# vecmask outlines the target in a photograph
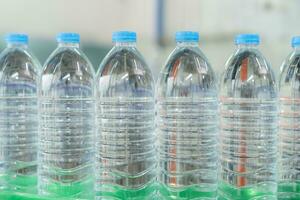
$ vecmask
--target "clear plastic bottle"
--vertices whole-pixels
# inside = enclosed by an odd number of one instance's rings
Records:
[[[255,34],[242,34],[237,36],[235,41],[237,46],[236,50],[229,59],[226,64],[226,69],[221,79],[220,94],[220,142],[219,197],[220,200],[273,200],[277,199],[276,196],[277,187],[276,180],[277,132],[277,106],[277,88],[274,75],[270,66],[257,47],[259,43],[259,36]]]
[[[38,89],[37,85],[40,66],[39,62],[32,54],[28,48],[28,36],[24,34],[8,34],[6,37],[7,46],[4,51],[0,54],[0,190],[6,189],[21,192],[32,193],[36,193],[37,150],[38,118]]]
[[[132,32],[123,31],[113,33],[113,41],[115,45],[101,63],[96,79],[98,84],[97,93],[97,114],[96,155],[96,199],[122,199],[133,200],[153,199],[155,194],[154,185],[156,177],[156,157],[155,146],[154,123],[155,112],[154,111],[154,83],[151,71],[136,47],[136,33]]]
[[[157,115],[157,124],[159,164],[159,194],[161,199],[187,200],[190,199],[206,199],[204,200],[216,199],[217,183],[217,147],[218,121],[217,80],[214,72],[204,55],[199,48],[199,36],[197,32],[192,32],[184,31],[176,33],[176,38],[177,46],[171,54],[168,59],[160,74],[156,89]]]
[[[49,57],[44,66],[40,82],[41,87],[40,98],[40,124],[39,147],[38,187],[39,193],[46,196],[61,197],[68,197],[92,199],[93,191],[93,180],[94,145],[95,113],[94,78],[95,74],[92,66],[88,59],[79,47],[79,35],[75,33],[62,33],[57,36],[58,47]]]
[[[279,90],[280,90],[280,104],[279,137],[279,143],[278,176],[278,199],[283,200],[300,200],[300,125],[300,61],[300,36],[292,38],[292,47],[294,48],[291,54],[287,57],[282,66],[281,71]]]

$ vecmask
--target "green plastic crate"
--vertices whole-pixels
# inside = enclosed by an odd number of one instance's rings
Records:
[[[39,196],[40,195],[28,194],[19,193],[8,191],[1,191],[0,194],[0,199],[3,200],[57,200],[57,198],[50,198]],[[60,197],[59,200],[78,200],[80,199],[68,198],[64,198]],[[82,200],[81,198],[80,200]]]

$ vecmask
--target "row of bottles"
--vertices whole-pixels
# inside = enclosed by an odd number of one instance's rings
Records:
[[[280,199],[300,199],[300,144],[299,140],[300,98],[300,82],[298,68],[300,61],[300,37],[295,37],[292,42],[294,49],[283,64],[279,87],[280,91],[278,95],[275,77],[269,64],[257,47],[259,43],[259,35],[247,34],[238,35],[235,41],[237,48],[227,62],[225,71],[219,82],[207,59],[198,46],[199,36],[197,32],[176,32],[177,45],[162,69],[156,85],[150,69],[136,47],[136,34],[132,32],[115,32],[112,37],[115,45],[102,62],[97,73],[79,46],[80,39],[77,33],[62,33],[57,36],[58,47],[48,58],[43,69],[28,48],[28,36],[21,34],[11,34],[6,37],[7,47],[0,55],[0,190],[9,190],[28,193],[35,193],[56,198],[70,197],[78,199],[95,199],[99,200],[118,199],[138,200],[147,199],[176,199],[180,200],[199,199],[239,200]]]

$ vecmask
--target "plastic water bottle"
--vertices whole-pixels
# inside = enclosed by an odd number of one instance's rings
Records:
[[[277,88],[274,75],[270,66],[257,47],[259,43],[259,36],[255,34],[242,34],[237,36],[235,42],[237,46],[236,50],[229,59],[226,64],[226,69],[221,79],[220,98],[220,126],[221,130],[220,135],[220,147],[219,200],[275,200],[277,188],[276,179],[277,135]]]
[[[198,44],[199,40],[199,36],[197,32],[192,32],[184,31],[176,33],[176,38],[177,46],[171,54],[168,59],[160,74],[156,89],[157,111],[157,123],[159,166],[159,194],[161,199],[187,200],[196,199],[206,199],[204,200],[216,199],[217,183],[217,146],[218,124],[217,116],[218,114],[217,83],[215,74],[207,59],[201,51]]]
[[[37,137],[38,131],[37,114],[38,110],[37,97],[37,84],[40,67],[39,63],[28,48],[28,36],[24,34],[19,34],[8,34],[6,37],[7,46],[4,51],[0,54],[0,190],[11,190],[19,192],[33,193],[36,192],[37,151]]]
[[[156,177],[156,157],[154,127],[154,83],[151,71],[136,47],[136,33],[132,32],[121,31],[113,33],[113,41],[115,45],[102,62],[97,73],[97,122],[98,128],[96,136],[96,199],[120,199],[133,200],[154,199],[155,191],[154,185]]]
[[[38,188],[40,194],[57,198],[62,197],[83,198],[92,199],[93,192],[93,188],[94,136],[95,122],[94,115],[95,111],[94,94],[94,70],[91,64],[79,47],[79,35],[75,33],[62,33],[57,36],[58,47],[50,56],[46,62],[41,76],[40,111],[40,126],[39,147]]]
[[[294,48],[291,54],[286,59],[281,68],[280,87],[280,103],[281,109],[280,109],[279,132],[279,139],[278,180],[278,199],[283,200],[296,200],[300,199],[300,128],[300,65],[300,36],[292,38],[292,47]]]

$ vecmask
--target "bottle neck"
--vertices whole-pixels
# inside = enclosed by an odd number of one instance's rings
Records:
[[[61,43],[58,43],[58,47],[64,47],[75,48],[79,48],[79,43],[69,43],[65,42],[67,43],[63,42],[59,42]]]
[[[136,42],[115,42],[115,46],[118,47],[136,47]]]
[[[177,46],[180,47],[198,47],[199,46],[198,42],[192,41],[186,41],[182,42],[177,42]]]
[[[7,43],[7,47],[10,48],[25,48],[23,49],[28,48],[28,44],[26,43]]]
[[[240,48],[253,49],[257,49],[258,47],[258,45],[256,44],[239,44],[238,43],[237,48],[242,49]]]

